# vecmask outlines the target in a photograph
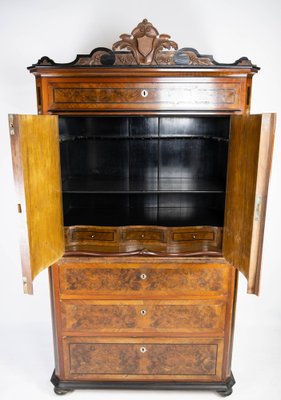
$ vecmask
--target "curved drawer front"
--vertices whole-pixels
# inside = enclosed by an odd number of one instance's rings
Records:
[[[88,379],[122,379],[126,378],[126,380],[144,378],[148,380],[152,374],[154,379],[167,380],[171,379],[176,380],[198,378],[208,379],[219,377],[221,372],[223,341],[214,339],[177,339],[172,342],[168,339],[131,339],[125,338],[121,340],[111,338],[107,340],[95,338],[72,338],[70,337],[64,340],[64,353],[67,378]]]
[[[48,82],[48,111],[89,111],[102,110],[106,111],[115,110],[145,110],[149,111],[154,110],[196,110],[209,111],[213,110],[224,111],[242,111],[245,106],[245,83],[242,79],[228,78],[190,78],[176,82],[160,82],[154,83],[150,81],[141,83],[127,82],[103,82],[101,83],[92,81],[88,82],[52,81]]]
[[[118,301],[66,300],[61,303],[62,326],[63,330],[66,335],[70,335],[77,332],[90,335],[96,335],[101,333],[108,334],[123,332],[132,332],[141,334],[154,332],[165,333],[167,332],[180,334],[195,333],[197,334],[222,335],[224,331],[225,317],[225,303],[222,301],[203,300],[153,301]]]
[[[159,296],[169,298],[186,297],[192,295],[225,295],[227,294],[230,269],[226,264],[181,264],[177,263],[169,264],[160,263],[155,265],[149,262],[141,264],[129,264],[113,263],[109,264],[63,262],[59,267],[60,290],[62,298],[80,297],[101,298],[107,299],[112,298],[151,298]]]

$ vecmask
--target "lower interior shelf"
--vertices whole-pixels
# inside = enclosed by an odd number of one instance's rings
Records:
[[[133,208],[126,207],[120,208],[95,208],[86,207],[82,208],[70,208],[64,215],[64,226],[81,225],[112,226],[137,225],[152,225],[174,227],[202,225],[217,226],[223,226],[224,216],[222,210],[214,209],[209,209],[197,207],[155,207]]]

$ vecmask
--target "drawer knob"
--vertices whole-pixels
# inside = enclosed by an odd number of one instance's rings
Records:
[[[192,236],[193,239],[196,239],[196,235],[194,233]]]
[[[90,236],[92,237],[90,238],[95,238],[95,234],[94,234]]]
[[[141,312],[140,312],[142,316],[145,316],[147,313],[148,312],[144,309],[142,309]]]
[[[148,350],[144,347],[140,347],[140,352],[142,353],[144,353]]]
[[[141,234],[141,238],[144,238],[146,236],[143,234]]]
[[[140,275],[140,278],[143,280],[147,279],[147,275],[143,273],[143,274]]]
[[[144,90],[141,91],[141,96],[145,98],[146,97],[148,96],[148,91],[144,89]]]

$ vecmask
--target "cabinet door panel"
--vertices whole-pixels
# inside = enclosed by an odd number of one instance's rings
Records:
[[[264,114],[262,115],[234,116],[232,118],[229,147],[229,154],[227,184],[224,238],[223,250],[226,260],[240,270],[248,280],[248,293],[258,294],[259,288],[259,280],[261,261],[261,255],[266,207],[267,194],[274,138],[275,114]]]
[[[10,115],[10,131],[14,176],[19,213],[20,247],[24,289],[25,293],[32,294],[32,280],[39,272],[59,259],[64,254],[64,238],[63,229],[59,149],[58,136],[58,120],[56,116]]]

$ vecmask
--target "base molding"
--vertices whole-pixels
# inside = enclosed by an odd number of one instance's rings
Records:
[[[230,395],[232,392],[232,388],[235,382],[232,372],[230,377],[225,382],[180,382],[142,381],[67,381],[61,380],[56,376],[54,370],[51,380],[54,386],[54,390],[56,394],[61,395],[77,390],[90,389],[110,389],[153,390],[206,390],[215,391],[223,397]]]

